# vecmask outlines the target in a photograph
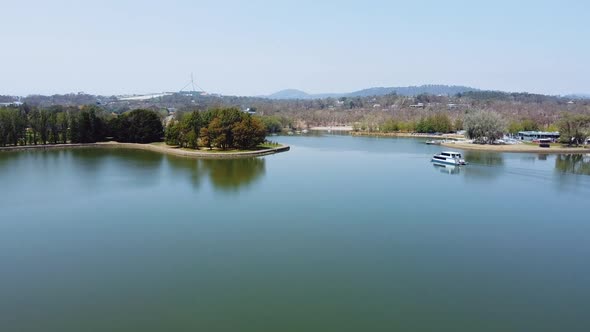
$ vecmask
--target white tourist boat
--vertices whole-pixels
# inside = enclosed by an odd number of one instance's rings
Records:
[[[435,155],[432,157],[431,162],[450,165],[466,165],[467,163],[463,158],[461,154],[457,152],[448,151],[444,151],[440,153]]]

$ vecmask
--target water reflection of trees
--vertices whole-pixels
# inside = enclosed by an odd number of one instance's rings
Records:
[[[120,182],[128,186],[135,186],[148,187],[157,184],[160,180],[159,174],[164,158],[159,152],[108,148],[85,148],[79,149],[63,150],[63,157],[77,161],[71,165],[73,166],[87,188],[97,188],[103,185],[102,175],[111,174],[117,177]],[[113,170],[119,171],[112,173]]]
[[[9,170],[18,159],[20,156],[21,158],[23,154],[19,152],[15,151],[4,151],[0,152],[0,170],[6,169]]]
[[[561,173],[566,173],[586,175],[590,175],[590,157],[585,155],[577,154],[570,154],[568,155],[557,155],[555,163],[555,169]]]
[[[265,159],[261,158],[220,159],[185,159],[174,157],[169,157],[168,161],[175,171],[181,170],[188,174],[194,186],[198,187],[202,183],[203,179],[208,179],[214,188],[229,191],[239,189],[251,184],[261,177],[265,172]]]
[[[500,169],[504,164],[503,154],[499,153],[495,153],[476,151],[467,151],[464,156],[466,161],[470,164],[465,168],[464,173],[465,177],[467,178],[483,180],[491,180],[498,177],[501,173]]]
[[[203,172],[198,159],[185,158],[181,158],[173,156],[167,156],[167,163],[171,166],[173,175],[175,177],[181,178],[183,181],[187,176],[195,188],[199,187],[202,182]]]
[[[70,165],[70,173],[75,174],[86,187],[95,189],[102,184],[102,175],[116,176],[130,185],[149,185],[157,183],[162,179],[161,175],[162,165],[165,159],[172,170],[172,176],[183,181],[190,181],[195,187],[199,187],[204,181],[209,180],[214,188],[227,191],[237,190],[253,183],[265,174],[265,158],[224,159],[208,159],[204,160],[166,156],[156,152],[118,149],[105,149],[91,148],[84,149],[19,152],[1,152],[0,157],[0,170],[9,170],[15,167],[26,167],[34,164],[37,169],[44,168],[49,172],[61,162]],[[67,161],[76,161],[71,163]]]
[[[203,168],[208,171],[211,183],[217,188],[224,189],[235,189],[252,183],[262,175],[265,171],[265,159],[259,158],[246,158],[242,159],[216,160],[202,160]]]
[[[467,161],[471,164],[478,164],[490,166],[496,166],[503,165],[504,163],[503,155],[500,153],[494,153],[475,151],[467,151],[464,156]]]

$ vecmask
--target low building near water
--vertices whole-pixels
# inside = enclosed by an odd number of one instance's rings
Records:
[[[520,131],[518,134],[519,139],[522,140],[527,141],[531,141],[541,139],[550,139],[554,141],[560,138],[560,133],[558,132],[553,132],[531,131]]]
[[[0,103],[0,106],[3,107],[13,106],[16,107],[23,105],[23,103],[19,101],[14,101],[10,102],[6,102]]]

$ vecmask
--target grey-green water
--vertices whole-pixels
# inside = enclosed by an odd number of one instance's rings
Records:
[[[590,325],[590,157],[466,153],[471,165],[458,169],[434,167],[428,160],[439,149],[411,139],[386,139],[328,136],[324,137],[282,137],[278,140],[292,145],[292,151],[259,159],[210,161],[185,159],[141,151],[117,150],[71,150],[40,152],[0,153],[0,331],[492,331],[587,331]]]

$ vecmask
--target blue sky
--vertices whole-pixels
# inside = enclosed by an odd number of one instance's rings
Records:
[[[284,88],[296,88],[311,92],[345,92],[376,86],[399,86],[429,84],[454,84],[509,91],[523,91],[552,94],[590,93],[590,25],[587,21],[590,5],[587,1],[489,1],[481,2],[456,0],[440,1],[255,1],[114,1],[110,0],[68,1],[2,0],[0,26],[3,46],[0,55],[0,94],[26,95],[36,93],[48,94],[84,91],[97,94],[139,93],[181,90],[193,72],[197,83],[206,91],[225,94],[248,95],[268,94]]]

